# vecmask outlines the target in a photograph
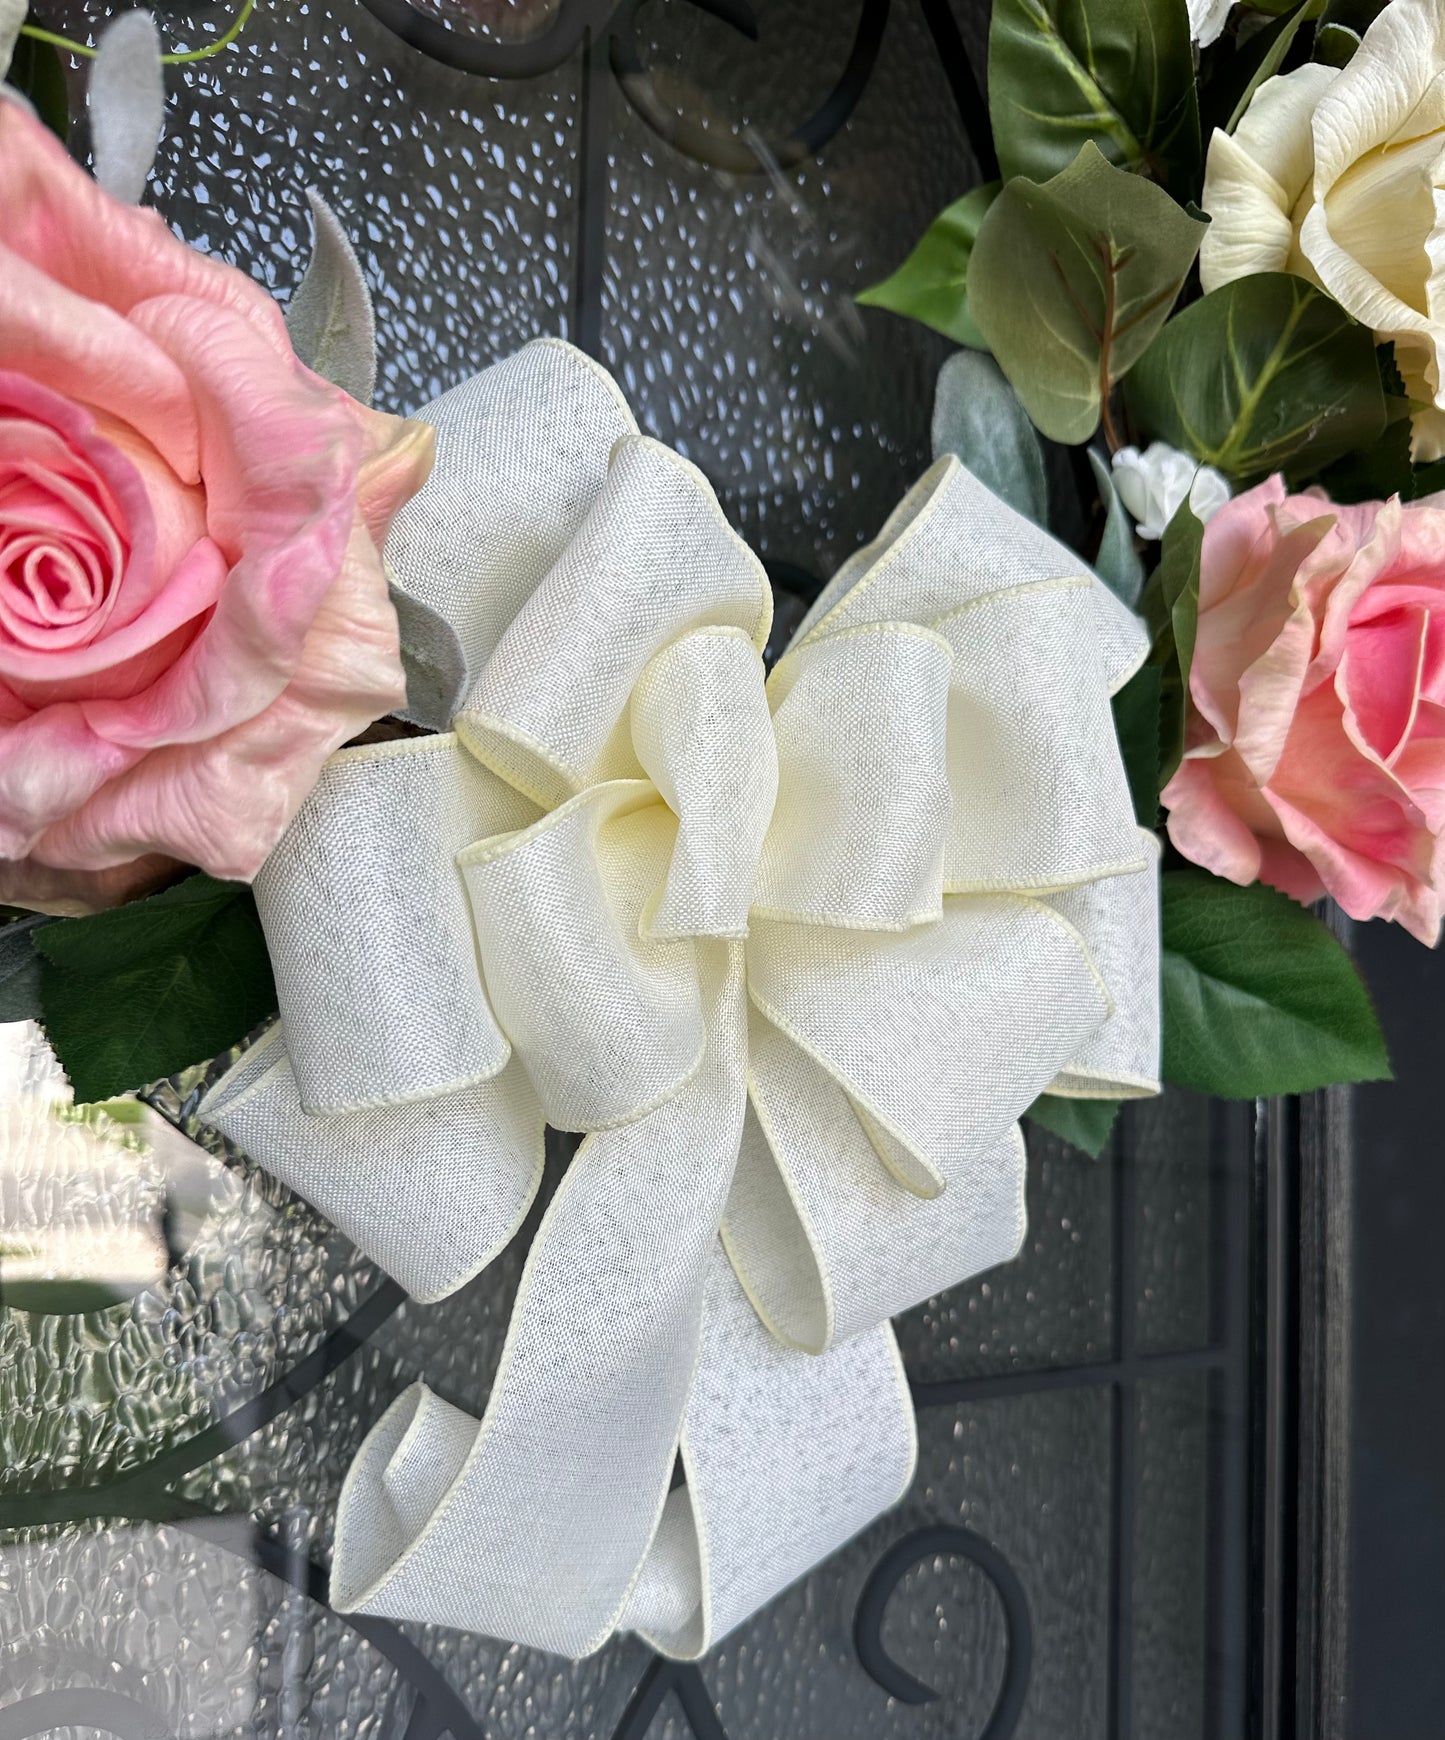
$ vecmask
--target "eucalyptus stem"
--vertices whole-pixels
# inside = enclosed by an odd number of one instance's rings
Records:
[[[230,47],[239,37],[255,7],[256,0],[243,0],[240,10],[226,31],[214,41],[198,49],[187,52],[161,55],[162,65],[178,65],[202,61]],[[100,51],[95,47],[30,24],[21,26],[20,34],[34,40],[45,43],[84,58],[95,58]]]

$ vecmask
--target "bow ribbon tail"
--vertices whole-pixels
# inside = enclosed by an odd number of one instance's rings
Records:
[[[598,1649],[622,1619],[663,1512],[698,1355],[704,1287],[738,1150],[745,1102],[745,1009],[741,948],[716,944],[705,952],[707,1044],[701,1069],[676,1095],[635,1123],[588,1136],[559,1186],[531,1247],[491,1396],[481,1422],[418,1385],[402,1396],[364,1442],[343,1489],[338,1516],[331,1598],[338,1609],[429,1621],[503,1637],[576,1658]],[[679,1165],[685,1165],[689,1188],[678,1189]]]
[[[625,1623],[664,1655],[692,1661],[901,1498],[913,1480],[918,1445],[911,1399],[896,1343],[888,1324],[851,1337],[819,1357],[780,1345],[759,1321],[720,1247],[715,1247],[707,1285],[701,1356],[680,1442],[688,1484],[670,1495],[659,1532],[627,1611]]]

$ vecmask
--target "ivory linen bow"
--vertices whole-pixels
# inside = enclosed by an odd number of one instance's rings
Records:
[[[341,1496],[331,1590],[338,1607],[448,1624],[579,1657],[625,1626],[673,1656],[694,1657],[900,1497],[912,1479],[916,1434],[889,1315],[1014,1254],[1024,1235],[1022,1113],[1039,1092],[1132,1096],[1157,1090],[1157,880],[1152,839],[1135,826],[1108,698],[1145,655],[1141,626],[1064,548],[1014,514],[952,460],[934,466],[869,547],[843,567],[765,684],[770,587],[697,470],[639,431],[611,377],[569,346],[541,340],[435,402],[439,465],[387,544],[411,669],[411,711],[444,734],[339,752],[256,883],[283,1019],[209,1094],[202,1115],[309,1199],[420,1299],[440,1298],[488,1264],[519,1229],[542,1176],[543,1124],[585,1133],[532,1242],[499,1368],[481,1420],[415,1385],[364,1442]],[[679,1446],[687,1483],[668,1493]]]

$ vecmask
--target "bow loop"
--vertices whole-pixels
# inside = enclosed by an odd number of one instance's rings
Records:
[[[804,647],[780,665],[769,684],[778,747],[780,796],[760,866],[754,908],[756,915],[851,929],[899,930],[939,917],[943,888],[944,844],[953,809],[945,757],[951,653],[946,640],[910,624],[882,623],[849,630]]]
[[[885,1162],[921,1196],[942,1191],[950,1159],[982,1152],[998,1142],[1110,1012],[1108,991],[1074,929],[1041,902],[1016,897],[977,896],[948,899],[936,926],[896,933],[844,931],[764,921],[755,923],[748,953],[749,992],[755,1007],[836,1080],[855,1103]]]
[[[395,518],[386,545],[407,670],[409,715],[421,723],[445,731],[512,620],[578,531],[606,481],[613,444],[638,429],[622,395],[607,372],[565,343],[541,339],[462,383],[416,414],[437,430],[437,452],[424,503],[413,499]]]
[[[536,808],[467,755],[451,735],[342,750],[325,765],[317,785],[257,878],[256,897],[273,964],[286,1039],[302,1107],[313,1117],[421,1099],[494,1077],[507,1063],[509,1043],[493,1017],[485,995],[456,853],[479,838],[528,824]]]
[[[665,878],[677,830],[676,821],[648,781],[619,781],[591,787],[523,832],[484,841],[460,854],[492,1006],[532,1082],[550,1124],[562,1130],[604,1130],[634,1121],[678,1092],[700,1065],[705,1038],[695,950],[689,941],[658,941],[644,934],[641,916]]]
[[[643,915],[644,929],[654,939],[687,935],[744,938],[758,859],[773,816],[778,784],[777,754],[764,686],[761,661],[751,638],[738,627],[707,627],[690,631],[655,654],[638,680],[631,701],[631,738],[638,760],[678,820],[676,839],[665,881]]]
[[[606,482],[576,534],[510,623],[454,723],[461,738],[483,761],[546,807],[564,801],[597,776],[605,752],[622,724],[637,681],[651,658],[676,637],[703,626],[740,627],[760,650],[771,623],[771,595],[762,566],[730,529],[710,488],[697,469],[654,440],[624,437],[614,448]]]

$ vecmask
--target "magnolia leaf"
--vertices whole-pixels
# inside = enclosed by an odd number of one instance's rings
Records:
[[[1204,528],[1186,500],[1177,510],[1161,541],[1161,558],[1144,597],[1144,613],[1149,624],[1153,646],[1151,661],[1161,670],[1159,789],[1170,781],[1184,754],[1190,675],[1197,632],[1200,565]]]
[[[1074,445],[1092,437],[1110,389],[1146,350],[1164,322],[1198,250],[1204,227],[1157,187],[1110,165],[1090,142],[1067,169],[1042,186],[1019,178],[1006,185],[981,224],[970,269],[969,302],[978,326],[1037,427],[1051,439]]]
[[[1120,499],[1114,483],[1111,465],[1091,447],[1088,454],[1106,513],[1105,527],[1093,567],[1100,579],[1131,609],[1137,602],[1144,582],[1144,570],[1131,518]]]
[[[967,275],[978,227],[1000,188],[994,181],[971,191],[940,214],[902,265],[889,277],[856,296],[858,304],[882,308],[922,322],[958,343],[978,349],[987,348],[967,308]]]
[[[1037,1098],[1024,1115],[1073,1147],[1096,1159],[1101,1155],[1107,1143],[1119,1110],[1120,1102],[1116,1100],[1090,1100],[1044,1094]]]
[[[1148,662],[1112,698],[1113,717],[1136,817],[1141,825],[1153,831],[1158,822],[1160,778],[1161,668]]]
[[[296,354],[310,368],[363,404],[370,404],[375,386],[377,366],[375,327],[371,296],[359,261],[345,230],[318,192],[308,188],[306,195],[313,219],[314,245],[311,260],[285,312],[286,325]]]
[[[6,86],[0,87],[0,94],[15,92],[28,101],[44,124],[64,142],[69,134],[69,97],[65,72],[58,51],[53,45],[22,36],[15,42],[10,60]]]
[[[104,30],[91,71],[88,94],[95,180],[103,190],[126,205],[140,202],[164,129],[165,91],[159,32],[151,12],[136,10],[123,13]]]
[[[1048,521],[1048,497],[1042,452],[1035,429],[996,362],[986,354],[965,349],[948,358],[939,373],[932,424],[933,456],[952,452],[970,472],[1023,515],[1046,528]]]
[[[1161,878],[1162,920],[1163,1072],[1166,1081],[1230,1099],[1307,1092],[1334,1083],[1390,1079],[1387,1050],[1368,994],[1348,954],[1321,921],[1284,895],[1259,883],[1243,888],[1193,869],[1165,872]]]
[[[1376,441],[1385,427],[1386,411],[1372,335],[1323,293],[1293,274],[1267,273],[1239,279],[1211,292],[1168,323],[1131,373],[1125,392],[1130,418],[1143,440],[1162,440],[1219,469],[1238,488],[1280,469],[1292,483],[1312,476],[1332,460]]]
[[[1185,195],[1196,191],[1201,154],[1192,44],[1186,0],[994,0],[989,39],[988,86],[990,121],[1005,180],[1019,174],[1041,182],[1065,169],[1085,141],[1091,142],[1112,162],[1161,182],[1173,181]]]
[[[111,1098],[210,1057],[234,1045],[276,1009],[276,995],[264,939],[249,887],[197,874],[155,896],[90,917],[55,922],[38,931],[34,940],[41,957],[42,1023],[81,1102]]]

